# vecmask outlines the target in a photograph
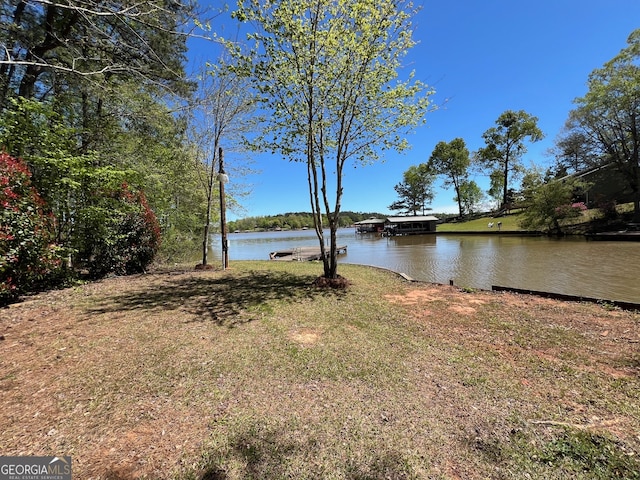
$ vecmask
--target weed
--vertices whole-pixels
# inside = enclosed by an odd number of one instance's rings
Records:
[[[539,462],[560,470],[571,476],[589,472],[589,478],[602,480],[614,478],[635,479],[640,479],[640,461],[633,451],[629,450],[622,444],[606,436],[584,430],[572,429],[566,429],[563,433],[542,447],[538,457]]]
[[[607,311],[615,311],[620,310],[620,307],[619,307],[613,303],[609,302],[605,300],[601,300],[596,303],[599,305],[604,309]]]
[[[518,472],[517,478],[548,479],[562,479],[569,478],[599,480],[605,480],[616,478],[631,480],[640,479],[640,461],[635,453],[623,444],[608,436],[577,428],[565,427],[559,433],[551,434],[550,438],[541,441],[539,434],[530,430],[515,428],[509,434],[502,436],[494,432],[476,438],[472,444],[474,449],[481,453],[486,460],[494,464],[497,471],[503,472],[503,477],[512,478],[512,473]]]

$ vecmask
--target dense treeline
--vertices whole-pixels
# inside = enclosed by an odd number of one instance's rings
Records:
[[[290,229],[294,230],[306,228],[313,229],[313,217],[311,213],[307,212],[298,212],[296,213],[287,213],[270,216],[253,216],[228,222],[228,228],[230,232],[241,231],[261,231],[279,229]],[[371,218],[377,218],[384,219],[391,215],[376,212],[368,213],[345,211],[340,213],[340,218],[339,222],[341,228],[352,226],[354,223]],[[457,218],[457,214],[445,213],[437,213],[429,212],[429,215],[435,216],[442,221],[449,221]]]
[[[78,0],[55,2],[2,2],[0,9],[0,42],[4,47],[0,53],[0,137],[2,181],[2,214],[0,226],[0,303],[30,289],[51,287],[82,271],[96,278],[107,274],[143,271],[156,256],[162,238],[163,255],[167,258],[194,245],[201,234],[206,202],[199,178],[204,169],[185,140],[186,120],[174,108],[188,103],[193,86],[185,76],[187,26],[195,21],[194,4],[162,0],[143,2],[89,2]]]
[[[276,228],[287,229],[292,229],[313,228],[313,215],[308,212],[298,212],[296,213],[287,213],[270,216],[263,216],[249,217],[228,222],[228,227],[229,231],[271,230]],[[385,218],[386,215],[378,213],[363,213],[357,212],[345,211],[340,213],[339,222],[340,227],[347,227],[352,225],[356,222],[373,217],[381,218]],[[323,224],[327,225],[326,218],[323,218]]]

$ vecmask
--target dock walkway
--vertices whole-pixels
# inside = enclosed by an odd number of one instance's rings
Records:
[[[297,247],[290,249],[271,252],[269,256],[271,260],[286,261],[304,261],[321,260],[322,258],[320,247],[310,246],[306,246],[302,247]],[[337,246],[337,254],[347,254],[347,245],[344,246]],[[330,247],[326,246],[326,251],[329,252]]]
[[[632,230],[634,231],[605,232],[590,234],[585,235],[587,238],[593,240],[621,241],[640,241],[640,231]]]

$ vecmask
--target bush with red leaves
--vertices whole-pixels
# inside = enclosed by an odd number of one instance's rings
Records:
[[[97,192],[96,205],[84,210],[82,219],[84,226],[83,243],[79,249],[80,257],[92,277],[99,278],[109,274],[125,275],[144,272],[153,260],[160,246],[161,236],[159,222],[147,202],[144,192],[134,190],[124,182],[119,188],[106,192]]]
[[[43,201],[31,184],[31,172],[24,162],[5,153],[0,153],[0,304],[5,304],[23,293],[53,286],[64,276],[64,263],[62,259],[62,249],[54,244],[52,232],[55,220],[52,215],[46,215]]]

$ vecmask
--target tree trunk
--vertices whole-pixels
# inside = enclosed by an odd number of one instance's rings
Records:
[[[16,36],[13,32],[17,31],[21,28],[22,18],[26,5],[26,1],[20,1],[16,6],[13,17],[12,29],[6,41],[7,56],[4,60],[11,60],[10,55],[12,55],[14,59],[18,52]],[[10,86],[11,86],[16,69],[14,64],[2,64],[0,67],[0,83],[1,87],[0,98],[0,111],[7,107],[6,102]],[[8,48],[12,48],[12,53],[8,53]]]
[[[507,204],[508,192],[508,177],[509,165],[508,152],[505,160],[504,175],[503,196],[503,208],[506,208]]]
[[[341,208],[341,200],[343,191],[342,184],[342,173],[344,162],[344,160],[340,158],[340,153],[338,152],[338,158],[336,167],[337,173],[336,198],[334,208],[332,213],[327,212],[330,223],[330,261],[328,274],[326,276],[331,279],[336,279],[338,276],[338,261],[337,257],[338,253],[337,246],[337,230],[339,227],[340,222],[339,220]],[[328,210],[328,202],[325,195],[325,202]]]
[[[640,222],[640,168],[636,169],[635,181],[635,185],[632,186],[633,190],[633,194],[634,214],[633,218],[635,222]]]
[[[39,45],[35,45],[30,48],[25,59],[28,62],[36,62],[44,56],[49,51],[60,45],[60,40],[56,40],[59,32],[54,32],[55,19],[57,14],[56,8],[53,4],[46,7],[46,13],[41,29],[46,32],[43,40]],[[35,84],[39,76],[43,71],[42,67],[38,65],[30,64],[26,66],[19,87],[19,96],[26,98],[32,98],[35,90]]]
[[[454,182],[454,185],[458,201],[459,213],[459,217],[463,217],[464,216],[462,204],[462,201],[460,193],[460,187],[458,183],[459,182]]]
[[[323,260],[324,276],[328,278],[330,270],[329,260],[326,254],[326,249],[324,243],[324,236],[322,218],[322,213],[320,205],[320,201],[318,191],[318,183],[317,172],[315,166],[315,157],[311,154],[307,163],[308,184],[312,214],[314,222],[314,227],[320,246],[320,252]]]
[[[333,279],[337,278],[337,219],[331,222],[330,231],[330,260],[329,271],[327,277]]]
[[[208,242],[210,226],[208,220],[204,227],[204,235],[202,245],[202,266],[206,266],[208,262]],[[207,209],[207,218],[211,217],[210,216],[209,206]]]

